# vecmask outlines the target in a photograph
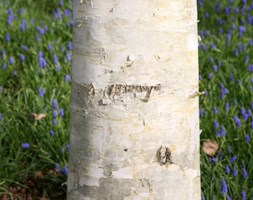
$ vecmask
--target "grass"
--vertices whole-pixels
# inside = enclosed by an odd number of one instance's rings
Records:
[[[11,187],[17,189],[18,184],[23,186],[19,188],[26,188],[27,195],[54,199],[64,199],[66,192],[66,186],[61,184],[66,182],[67,176],[68,138],[70,82],[69,77],[70,71],[71,41],[72,37],[71,33],[72,27],[72,8],[69,1],[65,1],[61,7],[60,1],[40,1],[39,5],[33,1],[22,1],[0,2],[0,13],[2,21],[0,25],[0,43],[1,57],[0,64],[1,68],[0,79],[0,153],[1,157],[0,170],[0,194],[6,194],[6,190]],[[17,192],[17,195],[22,195],[22,192]]]
[[[32,0],[1,0],[0,5],[0,59],[0,161],[0,197],[17,199],[25,196],[34,199],[65,199],[67,174],[68,142],[70,83],[70,64],[72,31],[72,14],[71,1],[42,0],[38,3]],[[217,143],[220,148],[215,155],[208,155],[201,149],[201,164],[202,198],[206,200],[239,199],[253,199],[253,177],[252,158],[253,118],[252,114],[253,106],[253,58],[253,42],[251,34],[253,30],[253,6],[250,1],[238,0],[209,1],[205,0],[198,0],[199,33],[202,39],[199,46],[200,91],[205,91],[205,95],[200,97],[200,111],[201,145],[208,139]]]

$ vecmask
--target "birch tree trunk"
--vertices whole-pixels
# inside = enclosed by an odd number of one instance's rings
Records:
[[[68,189],[68,200],[200,200],[199,139],[198,83],[197,13],[195,0],[74,0],[74,25],[72,69],[71,126]]]

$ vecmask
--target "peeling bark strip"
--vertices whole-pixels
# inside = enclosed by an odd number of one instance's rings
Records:
[[[140,101],[146,102],[150,99],[151,93],[154,91],[160,91],[161,89],[161,84],[158,84],[154,86],[149,86],[131,85],[113,84],[109,86],[102,92],[112,98],[116,97],[114,96],[119,96],[123,94],[129,93],[133,93],[134,94],[139,93],[146,92],[146,93],[145,97]],[[94,84],[90,84],[88,87],[88,96],[95,95],[95,89],[96,91]]]

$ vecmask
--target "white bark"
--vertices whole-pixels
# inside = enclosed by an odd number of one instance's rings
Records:
[[[197,13],[195,0],[82,0],[74,0],[74,23],[72,77],[71,120],[71,140],[68,186],[68,200],[86,199],[91,200],[149,200],[153,199],[158,200],[200,200],[199,141],[199,129],[198,98],[191,92],[198,89],[198,59],[197,36]],[[161,145],[169,147],[172,157],[172,165],[165,159],[165,165],[158,162],[156,154]]]

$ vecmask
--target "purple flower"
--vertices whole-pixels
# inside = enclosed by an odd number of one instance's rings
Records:
[[[57,172],[61,172],[61,168],[59,164],[55,164],[55,167]]]
[[[52,100],[52,107],[53,109],[57,109],[58,107],[58,105],[57,100],[53,99],[55,100]]]
[[[70,145],[71,144],[66,144],[66,150],[69,151]]]
[[[5,63],[2,64],[2,68],[4,71],[7,67],[7,64]]]
[[[37,31],[40,35],[44,35],[45,32],[44,29],[38,26],[36,28]]]
[[[62,8],[63,5],[63,0],[59,0],[59,3]]]
[[[6,33],[6,34],[5,38],[6,42],[10,42],[10,37],[9,33]]]
[[[58,8],[57,9],[57,14],[58,20],[61,20],[62,18],[61,10]]]
[[[9,57],[9,64],[12,65],[14,64],[14,58],[13,57]]]
[[[58,58],[56,54],[54,54],[53,58],[54,64],[57,64],[58,62]]]
[[[60,68],[59,62],[56,66],[56,71],[60,71],[61,67]]]
[[[230,174],[230,169],[229,165],[226,165],[225,170],[226,174]]]
[[[202,46],[202,51],[205,52],[206,52],[207,48],[205,44],[202,44],[201,48]]]
[[[24,45],[22,45],[21,48],[25,51],[29,50],[28,49],[28,47]]]
[[[25,60],[25,56],[22,54],[20,54],[20,58],[21,62],[24,62]]]
[[[232,174],[234,177],[237,176],[237,169],[234,167],[233,166]]]
[[[223,125],[221,128],[220,135],[221,137],[225,137],[226,135],[226,131]]]
[[[23,149],[29,149],[30,148],[30,144],[28,143],[22,143],[21,146]]]
[[[41,68],[45,68],[47,63],[46,64],[46,60],[42,57],[39,57],[39,64]]]
[[[230,196],[227,194],[226,195],[226,200],[231,200]]]
[[[52,113],[53,118],[55,119],[57,116],[57,111],[55,110],[53,110]]]
[[[221,192],[222,194],[226,194],[228,191],[227,185],[225,180],[223,179],[222,178],[221,188]]]
[[[51,53],[52,49],[53,49],[51,44],[49,42],[48,45],[48,49]]]
[[[235,116],[234,119],[234,123],[235,123],[237,127],[241,127],[241,123],[238,117],[239,116]]]
[[[51,131],[49,132],[51,136],[54,136],[55,134],[53,130],[49,130]]]
[[[249,176],[248,175],[247,171],[244,164],[242,167],[242,175],[243,179],[245,179]]]
[[[250,135],[248,134],[246,134],[245,136],[245,140],[248,144],[251,140]]]
[[[27,26],[25,20],[22,19],[20,25],[20,29],[21,31],[25,31],[27,28]]]
[[[219,128],[219,124],[216,120],[212,120],[213,124],[215,129],[218,129]]]
[[[55,127],[57,124],[57,123],[56,119],[53,119],[52,122]]]
[[[221,84],[220,83],[221,95],[221,99],[224,99],[226,94],[228,93],[228,89],[223,86],[225,85]]]
[[[230,108],[229,102],[226,102],[225,107],[226,112],[228,112]]]
[[[68,175],[68,169],[65,165],[62,170],[62,172],[64,175]]]
[[[67,46],[68,50],[70,50],[71,52],[72,48],[72,43],[70,42],[69,41]]]
[[[41,88],[43,89],[40,88],[38,89],[39,97],[43,97],[45,94],[45,89]]]
[[[242,200],[246,200],[247,199],[246,196],[246,192],[244,191],[243,190],[241,194]]]
[[[237,157],[236,155],[234,156],[229,159],[230,163],[232,163],[236,161]]]
[[[69,74],[65,75],[65,82],[68,83],[71,79]]]
[[[13,12],[11,8],[9,8],[8,11],[7,24],[9,27],[11,25],[13,20],[14,20],[14,17]]]
[[[62,107],[59,112],[60,116],[63,117],[64,115],[64,109]]]
[[[215,107],[213,109],[214,114],[218,114],[218,109],[219,108]]]
[[[69,62],[71,62],[71,56],[70,52],[67,52],[66,55],[66,60]]]

